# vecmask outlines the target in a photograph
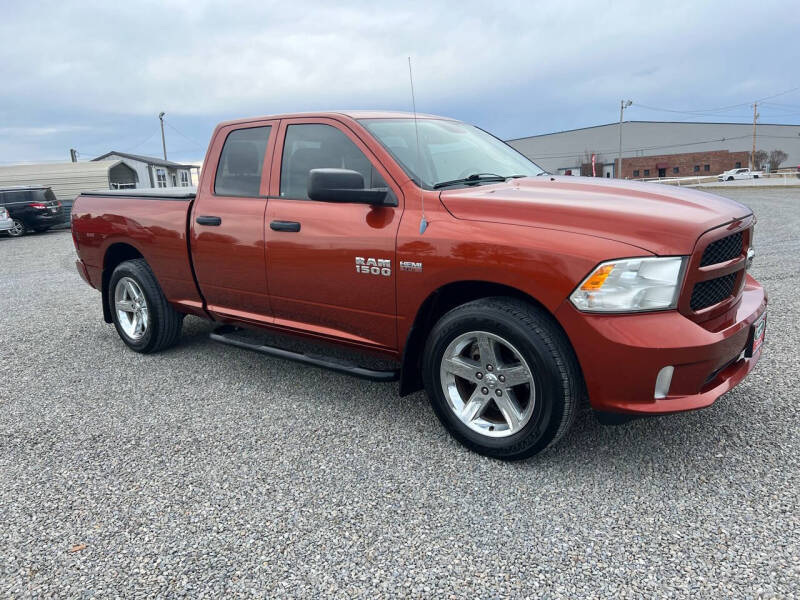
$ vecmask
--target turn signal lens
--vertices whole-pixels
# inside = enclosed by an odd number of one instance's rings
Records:
[[[645,257],[610,261],[600,264],[578,287],[571,295],[570,299],[575,307],[584,312],[634,312],[654,310],[674,309],[677,305],[677,301],[686,261],[686,257]]]
[[[601,289],[605,281],[614,269],[614,264],[606,264],[596,269],[582,285],[580,289],[584,291],[595,291]]]

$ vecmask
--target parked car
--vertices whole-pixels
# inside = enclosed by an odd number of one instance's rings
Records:
[[[447,118],[396,113],[351,112],[285,115],[224,122],[214,132],[197,189],[101,192],[80,194],[73,207],[73,234],[80,277],[101,292],[103,315],[131,350],[149,354],[176,344],[186,313],[219,323],[211,338],[223,343],[379,381],[399,379],[401,396],[425,388],[439,419],[457,440],[474,450],[501,459],[523,459],[552,445],[567,431],[585,397],[606,421],[704,408],[740,382],[758,362],[764,337],[767,300],[763,287],[746,272],[752,256],[754,216],[748,208],[732,200],[690,189],[609,179],[551,176],[506,144],[476,127]],[[397,368],[383,369],[318,353],[306,354],[267,344],[263,331],[293,334],[394,360]]]
[[[14,225],[6,232],[11,236],[16,237],[24,235],[28,231],[44,232],[54,226],[65,223],[70,215],[62,209],[62,205],[56,198],[50,187],[38,186],[17,186],[13,187],[0,188],[0,206],[4,206],[8,210]]]
[[[6,208],[0,205],[0,232],[6,232],[14,227],[14,221],[10,217],[8,212]]]
[[[718,181],[729,181],[741,179],[756,179],[763,175],[763,171],[752,171],[748,168],[736,168],[724,172],[717,177]]]

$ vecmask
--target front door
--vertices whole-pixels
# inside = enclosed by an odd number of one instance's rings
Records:
[[[347,128],[337,121],[328,119],[295,119],[282,122],[276,155],[280,156],[280,166],[274,165],[271,194],[267,209],[267,253],[271,305],[276,325],[309,331],[320,336],[337,338],[361,345],[397,348],[395,287],[396,275],[395,244],[403,200],[398,187],[364,144]],[[356,203],[330,203],[309,200],[307,194],[309,170],[316,168],[346,168],[362,173],[367,188],[388,187],[398,206],[373,206]]]
[[[221,320],[235,319],[262,323],[271,320],[267,283],[264,231],[264,221],[267,202],[266,194],[269,186],[269,168],[274,138],[277,133],[278,121],[253,123],[221,128],[213,142],[208,156],[219,156],[218,164],[206,164],[203,169],[213,169],[214,177],[204,177],[196,199],[191,220],[191,243],[193,263],[199,286],[207,304],[208,311]]]
[[[659,168],[658,171],[658,176],[659,178],[663,178],[666,177],[666,168]]]

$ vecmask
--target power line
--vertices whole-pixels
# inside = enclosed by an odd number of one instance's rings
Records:
[[[786,107],[795,109],[796,108],[800,108],[800,105],[783,104],[779,103],[767,102],[763,102],[766,104],[772,106],[782,107]]]
[[[199,147],[205,150],[206,146],[187,136],[173,126],[168,122],[165,121],[165,125],[177,133],[185,139]]]
[[[754,102],[760,102],[784,95],[800,90],[800,86],[793,88],[773,95],[758,99]]]
[[[743,103],[715,109],[700,109],[688,111],[689,110],[682,110],[662,108],[642,104],[637,102],[634,106],[640,108],[642,108],[659,112],[665,112],[681,114],[686,114],[700,116],[708,116],[711,114],[748,105],[752,103]]]
[[[142,146],[151,140],[154,136],[158,134],[157,130],[153,132],[149,136],[142,141],[133,146],[128,148],[125,152],[131,152],[136,149]]]
[[[703,109],[683,110],[663,108],[646,105],[637,102],[634,106],[656,111],[683,114],[702,116],[726,111],[735,108],[746,106],[750,106],[754,103],[760,103],[764,101],[791,93],[800,90],[799,86],[772,95],[757,99],[751,102],[746,102],[710,109]]]

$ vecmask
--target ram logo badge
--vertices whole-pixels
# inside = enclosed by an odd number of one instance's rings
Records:
[[[388,277],[391,276],[391,261],[388,259],[380,259],[359,257],[355,257],[356,272],[365,274],[380,275]]]

